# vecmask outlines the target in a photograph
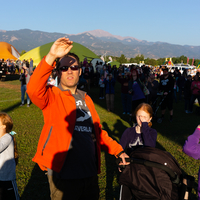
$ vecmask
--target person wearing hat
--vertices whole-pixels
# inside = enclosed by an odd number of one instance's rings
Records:
[[[45,122],[40,137],[36,153],[33,159],[39,165],[42,170],[48,171],[48,177],[51,195],[51,199],[56,200],[66,199],[69,200],[90,199],[95,200],[99,199],[99,195],[98,178],[97,174],[100,173],[101,157],[101,150],[105,150],[108,153],[122,158],[123,164],[127,164],[124,157],[128,157],[124,152],[122,146],[108,136],[108,133],[101,128],[100,121],[93,102],[89,96],[84,92],[77,89],[77,86],[82,69],[80,67],[79,59],[77,55],[70,53],[73,42],[66,38],[60,38],[55,41],[46,57],[45,56],[35,70],[29,81],[27,92],[31,98],[32,102],[42,110]],[[57,59],[57,66],[56,66],[59,82],[58,87],[52,86],[47,86],[47,81],[51,73],[54,68],[53,63]]]

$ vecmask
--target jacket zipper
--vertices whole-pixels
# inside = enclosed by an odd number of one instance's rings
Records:
[[[43,152],[50,138],[53,126],[51,126],[48,136],[43,146],[42,152],[41,154],[43,157]]]

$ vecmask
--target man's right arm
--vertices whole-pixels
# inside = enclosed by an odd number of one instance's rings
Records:
[[[47,106],[48,100],[48,94],[46,84],[47,86],[47,81],[54,67],[49,65],[45,60],[45,58],[44,57],[37,67],[31,77],[29,82],[27,86],[27,92],[32,102],[41,109],[42,109]]]
[[[35,70],[27,86],[27,92],[29,96],[33,103],[41,109],[45,108],[49,100],[49,94],[46,87],[47,81],[54,67],[52,66],[54,62],[57,58],[61,58],[69,52],[73,46],[72,45],[73,42],[71,41],[67,38],[63,37],[56,40],[53,44],[49,52],[45,58],[43,58],[43,59]]]

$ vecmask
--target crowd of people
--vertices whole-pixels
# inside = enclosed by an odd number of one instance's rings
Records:
[[[21,107],[25,104],[24,98],[24,94],[27,93],[27,106],[30,106],[31,101],[42,110],[45,123],[42,130],[36,153],[33,159],[39,166],[43,170],[47,171],[51,198],[55,200],[68,199],[78,200],[81,199],[99,199],[98,173],[100,173],[101,157],[101,149],[113,155],[122,159],[121,165],[129,165],[125,158],[129,157],[130,153],[137,146],[145,146],[156,147],[157,131],[151,128],[151,123],[158,101],[158,97],[162,99],[160,123],[164,118],[166,108],[168,108],[170,115],[170,121],[173,122],[173,103],[179,100],[185,99],[185,112],[189,113],[193,112],[193,105],[196,98],[200,104],[200,87],[199,72],[192,78],[186,71],[182,74],[177,70],[173,73],[169,73],[167,66],[155,67],[133,65],[129,66],[122,65],[118,68],[107,63],[97,62],[95,67],[85,58],[83,62],[80,62],[78,56],[70,52],[73,42],[66,38],[59,38],[52,46],[47,56],[43,58],[33,73],[33,65],[25,61],[17,65],[19,69],[21,85],[22,101]],[[122,135],[120,142],[118,143],[110,137],[106,131],[102,129],[98,115],[93,102],[89,95],[92,86],[98,88],[99,99],[106,99],[107,112],[115,112],[115,93],[116,81],[121,85],[121,95],[123,114],[129,115],[135,123],[134,127],[126,129]],[[15,171],[14,140],[10,135],[12,128],[12,119],[5,113],[0,113],[0,143],[1,151],[0,156],[5,158],[0,164],[1,168],[4,165],[3,172],[11,172],[11,176],[5,178],[5,174],[0,176],[0,199],[6,196],[10,199],[20,199],[17,192]],[[121,186],[121,199],[131,198],[131,194],[126,186]],[[10,60],[7,65],[10,73],[14,73],[15,69]],[[12,160],[12,168],[8,167],[7,159]]]
[[[173,73],[169,72],[169,71],[167,66],[151,67],[144,65],[140,67],[136,65],[132,65],[128,66],[122,65],[118,68],[109,64],[97,63],[95,67],[88,63],[86,57],[84,61],[81,65],[83,70],[81,76],[78,87],[90,94],[90,87],[95,86],[99,86],[99,99],[106,99],[107,110],[114,112],[115,98],[115,89],[116,81],[120,82],[121,88],[121,97],[123,110],[123,114],[127,114],[132,116],[136,108],[139,104],[144,102],[148,103],[152,106],[154,111],[155,111],[158,104],[162,98],[160,122],[164,119],[165,111],[167,107],[170,114],[170,121],[174,120],[173,119],[173,103],[184,100],[186,105],[184,107],[185,113],[192,113],[195,100],[200,102],[200,75],[198,71],[195,76],[191,77],[189,70],[185,69],[182,74],[177,68]]]
[[[3,60],[5,59],[0,59],[0,72],[1,70],[0,79],[3,74],[19,74],[20,76],[19,81],[20,79],[21,85],[21,105],[19,106],[23,106],[25,103],[25,93],[26,95],[27,103],[27,107],[29,107],[31,102],[30,103],[30,99],[27,93],[26,92],[26,87],[32,74],[34,70],[33,64],[33,60],[31,57],[29,62],[29,60],[24,60],[22,61],[18,59],[15,61],[11,59]]]
[[[34,68],[33,63],[33,59],[31,58],[28,60],[23,59],[25,60],[16,59],[18,60],[9,59],[5,60],[3,58],[1,59],[0,60],[0,65],[1,69],[3,66],[3,70],[2,73],[7,74],[13,74],[17,73],[19,74],[23,73],[24,66],[25,67],[26,67],[30,69],[31,73],[33,72]]]
[[[166,98],[162,104],[162,110],[161,121],[163,120],[166,108],[168,107],[171,116],[169,121],[172,121],[173,111],[173,101],[177,102],[184,99],[185,103],[185,113],[192,113],[194,102],[200,102],[200,84],[199,71],[192,77],[190,74],[190,69],[185,69],[182,74],[178,69],[174,69],[173,73],[169,72],[167,66],[157,66],[157,67],[145,65],[140,67],[137,65],[121,65],[118,69],[115,64],[113,67],[110,63],[97,62],[95,66],[85,58],[80,64],[82,71],[81,75],[79,79],[78,88],[85,91],[89,94],[91,86],[99,86],[99,99],[106,99],[107,110],[114,112],[115,98],[115,85],[117,80],[121,85],[121,95],[123,111],[123,114],[133,115],[135,109],[140,103],[145,102],[151,104],[155,112],[158,96]],[[5,60],[0,58],[0,67],[4,67],[7,73],[20,73],[21,89],[21,106],[24,106],[24,96],[27,95],[27,106],[30,107],[30,100],[26,91],[26,86],[34,70],[32,57],[30,60],[26,60],[20,61],[18,58],[16,61],[9,59]],[[57,86],[58,81],[56,72],[54,69],[48,80],[48,84],[55,85]]]

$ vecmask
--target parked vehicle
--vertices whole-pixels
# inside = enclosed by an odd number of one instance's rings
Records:
[[[182,74],[186,68],[188,71],[188,75],[194,76],[196,73],[196,67],[194,66],[190,66],[189,64],[185,64],[181,63],[180,64],[176,64],[172,67],[169,68],[169,71],[172,73],[176,70],[174,69],[178,69],[180,72]]]

